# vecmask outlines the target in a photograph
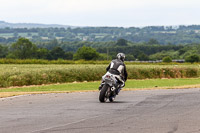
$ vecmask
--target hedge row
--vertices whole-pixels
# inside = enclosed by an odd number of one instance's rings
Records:
[[[60,83],[71,82],[78,81],[76,82],[89,81],[96,81],[101,80],[102,75],[104,75],[105,71],[106,65],[88,65],[90,66],[84,65],[80,65],[68,67],[68,68],[64,66],[60,68],[58,66],[44,65],[42,66],[45,67],[49,67],[49,69],[20,71],[12,71],[1,73],[0,74],[0,87],[20,86],[29,85],[38,85],[45,84]],[[190,78],[199,77],[199,69],[197,68],[181,67],[175,68],[177,67],[148,67],[150,68],[144,67],[136,67],[133,65],[129,65],[131,66],[127,66],[128,75],[128,79],[141,79],[162,78]],[[23,68],[23,64],[21,67]]]
[[[4,58],[0,59],[0,64],[107,64],[111,62],[106,60],[102,61],[98,61],[92,60],[88,61],[84,60],[75,60],[77,61],[71,60],[65,60],[61,59],[55,60],[51,60],[35,59],[23,59],[25,60],[19,59],[9,59]],[[155,63],[143,62],[136,62],[126,61],[126,64],[133,64],[131,65],[136,64],[136,65],[140,64],[144,64],[149,65],[149,64],[153,65],[157,64],[155,65],[164,65],[175,64],[179,65],[180,63],[173,62],[169,63],[159,62]],[[189,63],[183,63],[186,64],[191,64]],[[197,62],[196,64],[198,64]]]
[[[51,60],[35,59],[23,59],[25,60],[17,59],[0,59],[0,64],[107,64],[111,61],[99,61],[89,60],[91,61],[80,60],[76,61],[72,60],[65,60],[61,59],[55,60]]]

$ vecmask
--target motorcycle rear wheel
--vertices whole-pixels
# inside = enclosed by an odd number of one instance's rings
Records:
[[[99,100],[101,102],[106,102],[107,98],[107,91],[109,87],[110,86],[106,84],[104,85],[103,86],[101,90],[100,89]]]

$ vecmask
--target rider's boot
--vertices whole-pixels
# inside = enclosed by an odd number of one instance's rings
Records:
[[[99,90],[101,90],[103,86],[103,85],[106,83],[102,82],[99,87]]]
[[[115,92],[117,96],[122,88],[120,87],[115,90]]]

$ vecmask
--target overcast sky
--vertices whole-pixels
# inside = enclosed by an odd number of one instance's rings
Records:
[[[13,23],[33,23],[56,24],[60,24],[76,26],[114,26],[131,27],[156,25],[183,25],[200,24],[200,0],[0,0],[0,20]]]

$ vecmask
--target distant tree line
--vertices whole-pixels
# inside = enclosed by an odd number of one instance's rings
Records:
[[[183,44],[200,43],[200,25],[196,25],[186,26],[182,25],[182,26],[175,27],[171,26],[166,27],[164,26],[149,26],[141,28],[135,27],[123,28],[125,27],[93,27],[71,28],[8,28],[10,27],[4,28],[0,28],[0,43],[2,43],[6,44],[15,42],[20,37],[25,37],[29,39],[33,42],[35,43],[42,42],[49,42],[55,39],[59,40],[61,42],[72,42],[76,41],[78,42],[82,41],[95,42],[101,42],[116,41],[120,39],[120,38],[124,38],[125,40],[137,43],[146,43],[148,42],[154,44],[158,44],[156,43],[163,44]],[[151,40],[151,42],[148,41]],[[156,40],[157,42],[154,41]]]
[[[19,38],[18,40],[9,47],[7,46],[0,45],[0,58],[22,59],[37,59],[56,60],[60,59],[71,60],[81,60],[79,59],[88,60],[103,60],[98,52],[96,52],[96,49],[89,47],[84,46],[78,49],[76,53],[64,51],[61,47],[57,46],[54,47],[50,50],[46,48],[39,48],[28,39],[24,38]]]
[[[16,42],[11,44],[10,46],[0,45],[0,58],[24,59],[37,59],[56,60],[60,59],[71,60],[110,60],[116,58],[116,53],[122,52],[126,54],[126,61],[141,61],[158,60],[162,60],[165,62],[169,62],[175,59],[184,59],[188,62],[198,62],[200,61],[199,57],[200,53],[200,44],[186,45],[175,45],[167,44],[169,45],[151,44],[151,41],[149,41],[149,44],[136,44],[131,42],[124,39],[120,39],[116,41],[108,42],[101,42],[97,43],[91,42],[71,42],[67,43],[59,42],[55,40],[51,42],[42,44],[35,44],[26,38],[19,38]]]

